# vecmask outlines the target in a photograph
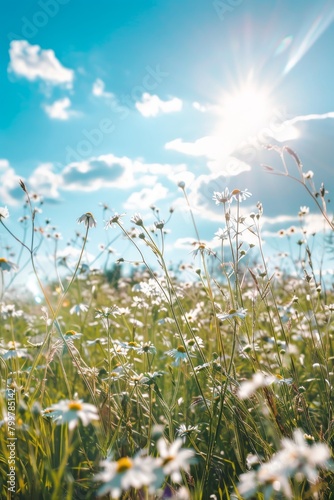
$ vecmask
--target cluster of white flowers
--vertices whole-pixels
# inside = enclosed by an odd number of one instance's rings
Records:
[[[104,470],[95,476],[96,481],[102,481],[102,485],[97,492],[100,497],[110,492],[112,498],[120,498],[121,494],[131,488],[140,489],[144,487],[148,488],[149,492],[154,493],[160,488],[166,477],[170,477],[173,482],[180,483],[182,480],[181,471],[188,472],[194,457],[194,452],[189,449],[182,449],[182,439],[178,439],[168,446],[164,438],[160,438],[157,443],[158,457],[152,457],[145,454],[145,451],[141,451],[134,458],[123,457],[116,461],[105,460],[100,463]]]
[[[245,190],[234,189],[234,190],[230,192],[227,186],[223,192],[217,192],[215,191],[213,195],[213,199],[217,205],[228,203],[230,203],[234,200],[238,201],[236,202],[241,202],[253,195],[248,191],[247,187]]]
[[[114,498],[119,498],[123,492],[132,488],[139,489],[146,487],[152,492],[158,491],[168,476],[174,482],[179,484],[182,480],[181,471],[189,472],[190,466],[194,459],[194,451],[182,448],[183,441],[180,437],[169,445],[162,436],[157,442],[158,457],[148,456],[145,450],[141,450],[134,458],[123,457],[116,461],[106,460],[102,461],[100,465],[104,470],[95,476],[95,480],[103,483],[98,490],[98,496],[102,496],[108,493]],[[56,425],[68,424],[69,430],[74,430],[78,425],[80,420],[84,426],[99,420],[98,410],[94,405],[82,402],[82,400],[63,400],[42,411],[42,415],[52,419]]]
[[[327,445],[323,443],[318,443],[308,444],[307,439],[311,440],[313,439],[304,435],[301,429],[296,429],[293,434],[293,439],[284,438],[281,443],[281,450],[274,455],[270,461],[262,464],[257,470],[253,470],[241,475],[238,489],[241,496],[246,499],[253,497],[257,492],[262,491],[265,499],[272,498],[272,495],[279,492],[284,494],[286,498],[293,499],[293,494],[290,483],[290,479],[295,479],[299,481],[306,479],[310,484],[315,484],[319,478],[318,469],[321,468],[325,469],[330,467],[330,462],[331,452]]]

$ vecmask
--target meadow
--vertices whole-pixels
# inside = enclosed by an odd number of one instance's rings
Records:
[[[0,257],[0,361],[1,381],[0,404],[0,484],[3,498],[65,500],[98,498],[207,500],[212,499],[334,499],[333,449],[334,441],[333,397],[334,329],[334,295],[332,282],[313,261],[307,226],[308,206],[300,208],[299,260],[293,258],[293,271],[270,270],[262,244],[261,230],[262,204],[246,215],[242,203],[252,195],[244,187],[212,193],[212,203],[221,206],[222,222],[216,234],[221,246],[216,252],[201,240],[189,202],[193,224],[188,234],[197,234],[189,261],[177,267],[167,264],[165,249],[167,223],[154,207],[155,224],[149,228],[139,213],[132,216],[106,212],[106,228],[114,234],[121,233],[135,248],[139,259],[128,274],[123,273],[123,258],[112,264],[107,247],[103,249],[109,264],[103,270],[87,264],[84,247],[97,222],[89,211],[77,219],[84,234],[76,240],[79,256],[74,266],[54,255],[58,277],[45,284],[39,277],[38,262],[45,237],[54,240],[57,249],[57,233],[48,227],[38,230],[39,200],[30,194],[29,187],[20,182],[26,198],[26,214],[15,232],[7,227],[8,209],[0,208],[0,229],[11,235],[36,274],[44,301],[37,305],[32,298],[15,295],[18,254],[11,258],[2,247]],[[282,172],[266,166],[268,174],[286,175],[305,187],[305,202],[316,206],[331,232],[334,226],[326,206],[327,193],[322,183],[317,190],[312,172],[304,172],[299,158],[290,148],[275,149],[284,162]],[[245,241],[249,232],[256,239],[257,263],[247,257],[255,246]],[[297,175],[292,177],[284,160],[287,155],[296,163]],[[179,188],[188,203],[187,186],[180,181]]]

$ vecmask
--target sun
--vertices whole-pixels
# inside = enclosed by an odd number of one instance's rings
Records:
[[[229,144],[229,149],[233,149],[243,142],[247,141],[261,133],[264,128],[268,127],[273,116],[273,112],[274,108],[270,98],[269,92],[266,88],[250,84],[246,84],[230,92],[224,92],[219,100],[219,115],[216,133],[218,133],[223,141]]]

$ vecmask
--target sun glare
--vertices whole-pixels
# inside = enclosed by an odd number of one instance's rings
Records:
[[[272,106],[266,90],[250,86],[246,86],[230,94],[224,94],[222,102],[222,115],[224,123],[231,130],[241,135],[248,134],[254,134],[258,133],[260,128],[266,126],[272,112]]]
[[[242,144],[259,135],[263,129],[268,127],[274,114],[274,110],[273,105],[270,99],[268,90],[251,84],[247,84],[231,92],[225,92],[219,101],[219,120],[216,126],[215,136],[219,136],[224,145],[225,153],[230,154]]]

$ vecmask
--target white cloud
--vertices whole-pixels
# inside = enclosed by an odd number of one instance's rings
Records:
[[[3,171],[9,168],[10,166],[9,161],[6,159],[1,159],[0,157],[0,171],[3,170]]]
[[[220,106],[209,104],[202,104],[196,101],[192,103],[193,108],[203,113],[210,112],[216,114],[220,112]]]
[[[227,158],[210,161],[208,162],[208,166],[211,172],[220,172],[220,174],[227,177],[231,177],[236,176],[244,172],[251,170],[251,166],[235,157],[229,155]]]
[[[217,142],[216,138],[210,136],[206,136],[196,140],[193,142],[184,142],[180,137],[165,144],[165,149],[169,150],[173,150],[189,156],[204,156],[210,158],[214,158],[216,155]]]
[[[71,89],[74,76],[74,71],[64,67],[56,57],[53,50],[42,50],[39,45],[31,45],[25,40],[13,40],[10,45],[10,51],[9,49],[10,59],[9,70],[19,76],[27,79],[30,81],[41,80],[52,85],[65,85]]]
[[[193,142],[186,142],[179,138],[173,140],[165,144],[165,149],[169,150],[173,150],[189,156],[199,157],[202,156],[212,160],[216,160],[220,158],[226,158],[231,154],[232,150],[227,144],[225,144],[221,137],[213,136],[205,136],[198,139]]]
[[[201,104],[198,102],[193,102],[192,105],[194,108],[195,109],[201,112],[205,113],[207,111],[207,107],[206,106]]]
[[[1,205],[16,205],[23,200],[24,195],[23,191],[19,185],[20,177],[16,174],[14,169],[11,167],[9,162],[5,159],[0,159],[0,195]]]
[[[33,191],[39,195],[42,195],[44,198],[57,199],[60,197],[59,190],[63,183],[62,176],[54,172],[54,168],[52,163],[45,163],[39,165],[32,173],[28,180],[27,184]]]
[[[162,183],[158,183],[152,188],[144,188],[140,191],[135,192],[131,194],[127,201],[125,202],[124,207],[129,210],[140,210],[144,206],[147,208],[166,198],[168,194],[168,189],[161,184]]]
[[[71,163],[64,168],[62,172],[63,184],[63,189],[67,191],[95,191],[103,188],[114,187],[121,187],[125,188],[134,184],[131,168],[132,161],[126,157],[119,158],[111,154],[107,154],[85,160],[78,162]]]
[[[71,103],[70,99],[67,96],[54,102],[50,105],[44,105],[44,109],[46,113],[49,117],[53,119],[64,120],[68,120],[72,116],[76,116],[78,113],[70,109]]]
[[[140,160],[133,160],[127,157],[118,157],[112,154],[107,154],[81,161],[71,163],[65,167],[62,173],[64,181],[63,189],[69,191],[77,190],[84,191],[89,191],[112,187],[116,187],[120,189],[128,189],[139,184],[140,185],[152,186],[156,183],[158,176],[163,176],[173,180],[174,176],[186,171],[186,164],[176,165],[152,163],[146,163]]]
[[[196,238],[186,237],[180,237],[182,238],[177,238],[173,244],[174,249],[175,248],[187,250],[189,251],[189,253],[199,247],[197,245],[198,241]],[[203,243],[208,247],[212,248],[212,242],[211,242],[207,240],[201,239],[201,243]]]
[[[300,115],[293,118],[285,121],[277,126],[270,128],[268,134],[275,139],[280,142],[284,142],[288,140],[292,140],[300,137],[300,131],[295,125],[299,123],[317,120],[334,119],[334,112],[326,112],[328,113],[318,114],[317,113],[306,115]]]
[[[178,98],[174,97],[169,100],[165,101],[161,100],[157,95],[152,95],[148,93],[144,93],[141,102],[137,101],[135,105],[139,112],[145,117],[154,117],[161,113],[166,113],[177,112],[182,109],[182,100]]]
[[[27,180],[23,179],[27,184],[28,188],[37,194],[42,195],[45,199],[54,200],[59,199],[63,191],[72,192],[89,192],[109,188],[116,188],[126,191],[139,186],[143,188],[131,194],[126,206],[139,210],[143,205],[144,200],[146,207],[166,197],[169,190],[160,183],[163,178],[173,182],[180,176],[187,179],[193,179],[193,175],[189,176],[185,164],[175,165],[152,163],[146,163],[141,160],[134,160],[125,156],[120,158],[112,154],[108,154],[90,158],[79,162],[73,162],[65,166],[62,171],[58,171],[52,163],[44,163],[37,166]],[[6,159],[0,160],[0,198],[2,204],[14,205],[18,200],[22,200],[24,195],[22,190],[19,186],[19,177]]]
[[[94,83],[93,84],[92,91],[93,95],[97,97],[101,97],[109,99],[115,99],[115,95],[113,93],[105,91],[105,83],[100,79],[96,79]]]
[[[178,138],[165,144],[165,149],[169,150],[173,150],[189,156],[200,157],[202,156],[208,158],[207,166],[211,172],[219,172],[224,175],[229,176],[233,176],[238,175],[243,172],[251,170],[250,165],[238,159],[231,155],[233,148],[230,147],[222,142],[221,138],[216,136],[204,136],[192,142],[185,142],[180,138]]]
[[[297,228],[295,233],[298,238],[303,239],[305,235],[299,227],[301,220],[297,215],[293,216],[289,215],[278,215],[280,216],[270,217],[266,216],[261,218],[264,230],[262,231],[263,237],[277,237],[280,229],[287,229],[292,226]],[[306,231],[307,235],[310,235],[322,232],[328,232],[330,229],[328,224],[320,213],[310,213],[303,218],[303,229]]]

